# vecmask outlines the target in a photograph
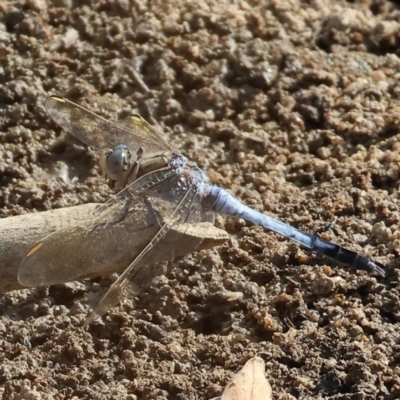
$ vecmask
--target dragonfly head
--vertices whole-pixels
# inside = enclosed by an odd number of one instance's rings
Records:
[[[126,172],[130,167],[134,161],[132,157],[132,153],[126,145],[121,144],[115,146],[113,150],[108,150],[102,153],[100,157],[100,165],[103,171],[103,173],[113,180],[118,181],[122,180]]]

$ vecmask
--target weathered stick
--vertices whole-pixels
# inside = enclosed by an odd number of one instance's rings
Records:
[[[0,293],[24,287],[18,282],[18,272],[20,264],[30,249],[38,242],[48,235],[60,229],[81,223],[92,213],[99,204],[93,203],[72,207],[0,219]],[[168,233],[167,239],[171,246],[178,246],[184,234],[186,243],[191,236],[198,241],[199,237],[204,238],[200,248],[211,248],[223,243],[230,236],[223,230],[219,229],[208,223],[202,223],[183,227],[182,231],[172,230]],[[124,270],[128,265],[110,265],[106,270],[98,271],[94,274],[90,274],[86,277],[100,276]],[[96,252],[96,249],[88,247],[86,256],[90,258],[90,251]],[[60,242],[60,254],[62,254],[62,246]]]

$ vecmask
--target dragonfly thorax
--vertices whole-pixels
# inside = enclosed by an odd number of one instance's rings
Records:
[[[133,163],[132,153],[126,145],[121,144],[115,146],[113,150],[104,151],[100,158],[100,165],[103,171],[103,173],[113,180],[118,181],[123,179],[127,171]]]
[[[186,157],[180,153],[175,151],[173,151],[170,158],[169,163],[170,167],[176,171],[179,174],[183,173],[186,168],[186,165],[188,161],[187,157]]]
[[[188,162],[188,158],[178,152],[172,152],[169,162],[170,167],[175,170],[176,173],[182,175],[186,181],[189,186],[194,185],[198,187],[203,184],[209,184],[209,179],[206,173],[199,168],[196,164],[192,162]]]

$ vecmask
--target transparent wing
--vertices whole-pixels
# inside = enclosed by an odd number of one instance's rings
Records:
[[[168,143],[159,132],[142,117],[140,115],[134,114],[125,119],[120,122],[120,125],[124,126],[128,130],[135,133],[139,136],[148,139],[153,142],[162,144],[162,150],[168,149],[173,150]]]
[[[20,266],[18,278],[21,284],[28,286],[45,286],[113,272],[117,270],[125,272],[113,286],[92,314],[90,320],[104,313],[118,301],[122,291],[129,288],[135,292],[151,283],[154,278],[162,273],[161,262],[185,255],[195,250],[202,241],[202,237],[185,234],[186,230],[196,222],[214,222],[214,213],[203,210],[194,187],[188,188],[184,178],[168,167],[148,174],[134,182],[88,216],[82,221],[49,235],[31,249]]]
[[[165,269],[164,265],[157,261],[157,253],[168,254],[170,259],[177,257],[179,248],[187,248],[196,249],[203,239],[199,238],[195,239],[183,236],[181,241],[172,247],[168,239],[169,233],[172,229],[180,231],[184,234],[184,229],[178,228],[184,226],[188,226],[197,222],[214,222],[214,213],[206,211],[201,206],[195,185],[182,192],[180,196],[175,196],[176,207],[172,214],[166,219],[160,229],[151,241],[120,276],[107,292],[96,307],[89,315],[85,323],[86,326],[105,313],[119,302],[121,295],[128,293],[134,294],[146,287],[150,285],[154,278],[162,274]],[[149,198],[156,213],[160,205],[155,197],[150,194]],[[191,241],[189,246],[188,240]]]
[[[54,96],[49,96],[44,103],[48,115],[58,124],[73,135],[79,140],[88,146],[95,149],[108,149],[120,144],[125,144],[133,151],[137,151],[142,146],[147,153],[155,153],[171,149],[169,145],[163,138],[161,134],[141,117],[135,115],[126,119],[120,123],[108,121],[87,109],[62,97]]]
[[[18,276],[19,282],[26,286],[46,286],[79,279],[93,275],[99,275],[99,272],[106,274],[109,270],[124,270],[150,242],[160,229],[159,216],[149,209],[149,204],[144,193],[152,187],[160,191],[159,195],[161,199],[166,198],[159,212],[162,217],[166,217],[173,212],[174,203],[168,200],[173,200],[173,194],[168,192],[164,193],[163,188],[173,187],[178,176],[172,169],[166,168],[148,174],[137,180],[99,207],[82,221],[76,222],[46,237],[32,248],[21,263]],[[159,254],[161,261],[163,255]]]

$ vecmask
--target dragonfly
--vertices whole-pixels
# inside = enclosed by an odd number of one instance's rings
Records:
[[[379,276],[386,276],[383,268],[369,258],[349,249],[298,229],[248,207],[223,188],[211,183],[206,173],[181,153],[171,147],[160,132],[138,115],[133,115],[120,122],[112,122],[63,97],[51,96],[46,99],[45,106],[48,115],[63,128],[89,147],[100,151],[100,165],[109,182],[118,191],[108,201],[100,205],[83,220],[54,232],[33,246],[21,263],[18,274],[19,282],[25,286],[46,286],[57,283],[63,283],[116,263],[123,265],[123,271],[86,319],[85,326],[102,316],[118,303],[122,296],[137,293],[150,285],[156,277],[166,272],[165,262],[184,256],[195,250],[201,244],[202,235],[190,235],[191,229],[200,224],[213,227],[216,213],[240,218],[274,232],[338,263],[356,270],[364,270]],[[181,236],[178,242],[171,240],[172,232],[180,232]]]

